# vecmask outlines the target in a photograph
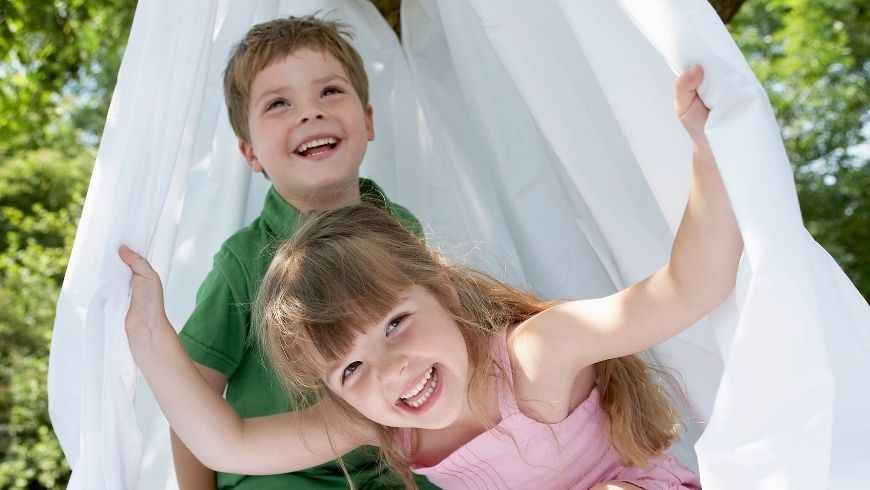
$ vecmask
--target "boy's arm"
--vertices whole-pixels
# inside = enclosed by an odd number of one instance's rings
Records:
[[[709,111],[697,95],[697,88],[704,74],[699,66],[680,76],[675,84],[675,108],[678,116],[692,139],[694,147],[692,181],[688,203],[675,239],[669,263],[643,281],[613,295],[598,299],[564,303],[539,314],[528,322],[530,332],[538,341],[529,345],[540,345],[556,351],[548,353],[553,358],[569,359],[575,372],[598,361],[633,354],[652,347],[680,332],[722,302],[733,288],[743,244],[733,211],[704,131]]]
[[[215,471],[203,465],[184,444],[174,431],[170,429],[170,438],[176,477],[180,490],[214,490],[216,486],[216,475]],[[227,379],[224,374],[207,366],[194,362],[194,365],[206,381],[217,393],[222,395],[226,387]]]
[[[363,444],[373,444],[377,438],[369,430],[359,427],[345,427],[329,431],[325,416],[316,406],[309,409],[252,419],[242,420],[233,409],[203,378],[187,356],[166,316],[163,308],[162,287],[159,278],[144,258],[122,245],[120,255],[133,271],[133,291],[125,325],[132,353],[170,424],[199,460],[215,470],[243,474],[271,474],[296,471],[322,464]]]

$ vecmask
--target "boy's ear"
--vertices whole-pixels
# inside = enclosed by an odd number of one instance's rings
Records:
[[[249,167],[255,172],[263,172],[263,167],[259,162],[254,152],[253,146],[249,143],[239,138],[239,150],[245,159]]]
[[[365,119],[368,138],[368,141],[373,141],[375,138],[374,128],[373,121],[373,108],[371,104],[366,107],[365,114]]]

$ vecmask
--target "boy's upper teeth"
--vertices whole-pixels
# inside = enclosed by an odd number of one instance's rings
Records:
[[[338,141],[332,137],[326,137],[304,143],[297,148],[296,151],[298,153],[304,152],[306,150],[313,147],[330,144],[334,144]]]
[[[419,381],[417,385],[408,392],[400,397],[406,399],[411,398],[415,396],[421,392],[425,387],[432,376],[434,368],[434,366],[428,370],[423,378]]]

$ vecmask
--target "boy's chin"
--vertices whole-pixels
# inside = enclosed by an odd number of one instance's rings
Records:
[[[359,176],[355,174],[348,176],[325,177],[308,179],[305,183],[297,181],[283,191],[278,182],[273,182],[273,184],[284,199],[295,206],[300,208],[299,204],[307,203],[306,207],[315,208],[332,208],[352,204],[358,202],[360,198],[359,189]]]

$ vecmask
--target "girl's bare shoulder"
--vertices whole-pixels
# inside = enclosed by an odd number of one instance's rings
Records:
[[[586,312],[593,303],[585,301],[573,301],[555,305],[513,326],[508,331],[508,349],[526,369],[549,372],[559,372],[574,377],[585,367],[593,363],[590,353],[595,350],[590,345],[594,343],[594,338],[590,333],[594,328],[594,318]],[[588,356],[590,362],[585,362]]]
[[[591,368],[575,370],[575,361],[564,347],[564,338],[560,343],[559,328],[551,328],[552,315],[546,316],[539,314],[508,329],[507,342],[513,376],[515,397],[519,408],[526,415],[541,422],[556,423],[564,419],[581,402],[586,399],[594,383],[594,379]]]

